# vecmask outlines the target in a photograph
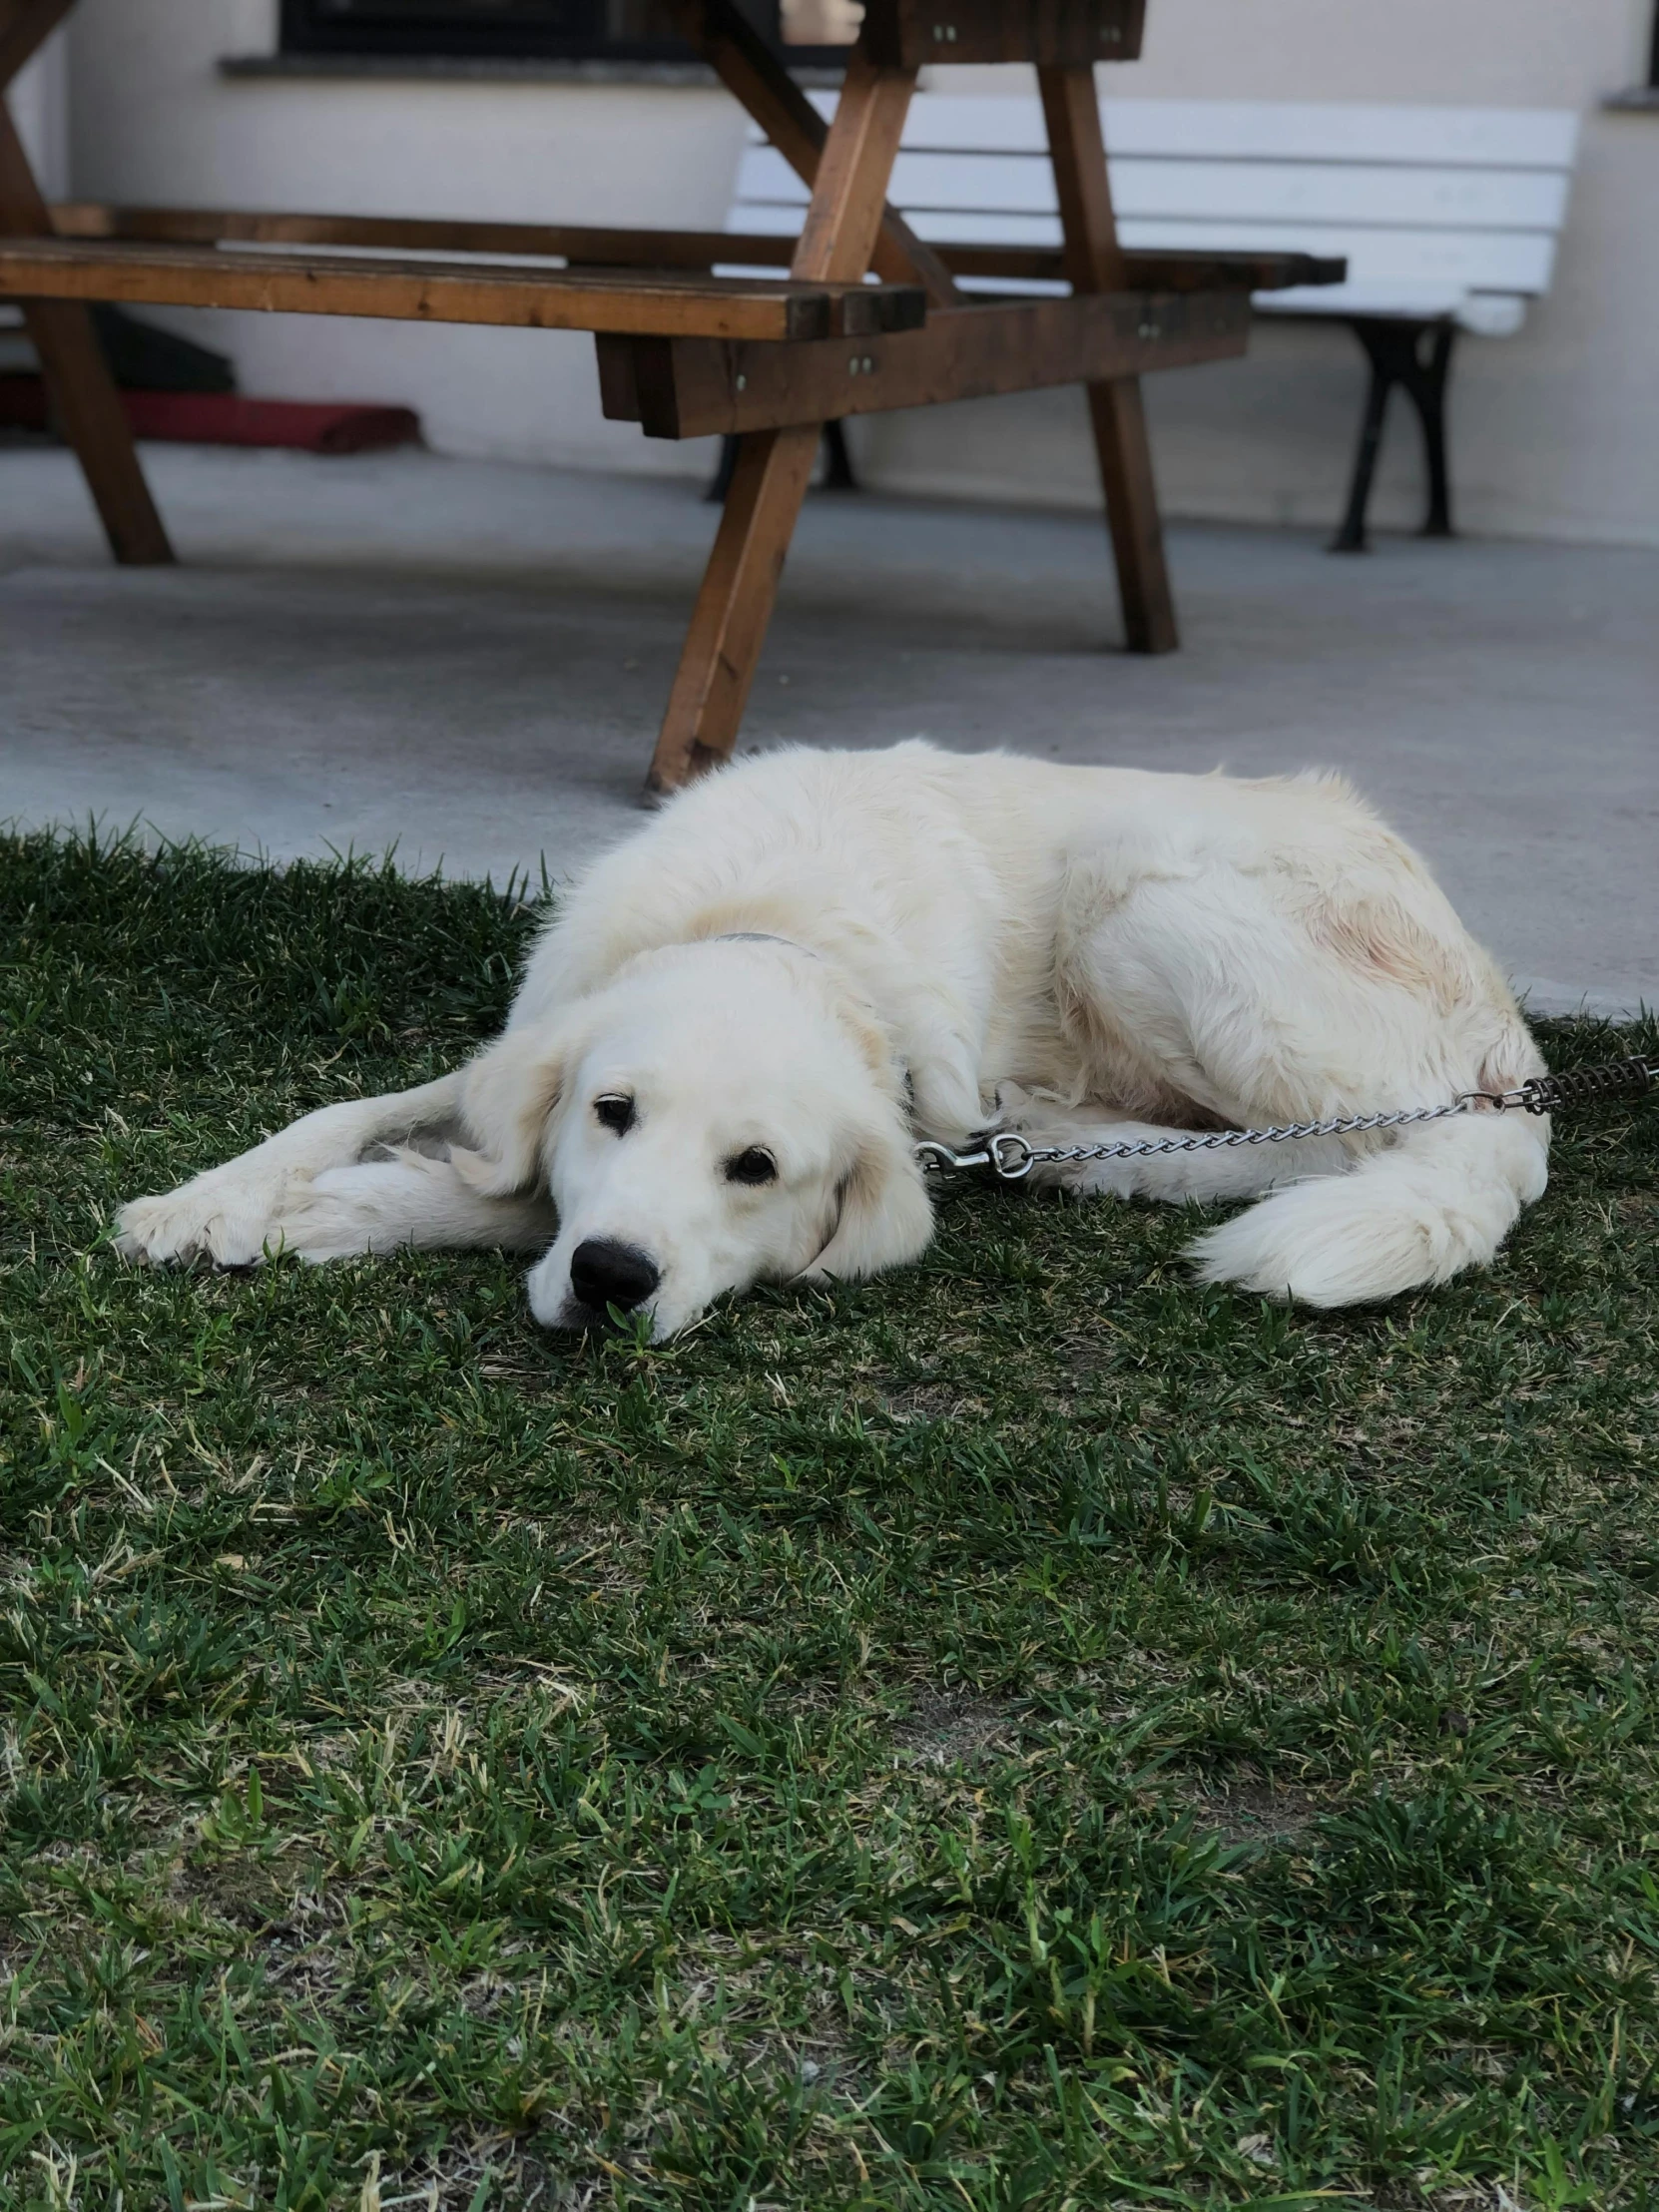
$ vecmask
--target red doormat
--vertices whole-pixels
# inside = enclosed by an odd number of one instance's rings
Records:
[[[248,446],[282,447],[336,455],[420,441],[420,422],[415,411],[402,406],[344,402],[303,402],[251,398],[228,392],[176,392],[125,390],[120,395],[136,435],[140,438]],[[44,430],[52,426],[45,386],[38,376],[0,376],[0,427]]]

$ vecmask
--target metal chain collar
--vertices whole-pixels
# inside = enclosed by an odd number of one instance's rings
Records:
[[[1141,1140],[1116,1140],[1066,1146],[1039,1146],[1012,1130],[986,1134],[971,1152],[958,1152],[935,1140],[919,1141],[913,1149],[925,1173],[989,1167],[1001,1181],[1020,1181],[1037,1166],[1147,1157],[1356,1134],[1436,1121],[1474,1112],[1519,1110],[1539,1116],[1566,1106],[1621,1095],[1640,1095],[1659,1085],[1659,1062],[1636,1056],[1566,1073],[1532,1078],[1515,1089],[1499,1093],[1469,1091],[1444,1104],[1250,1129],[1232,1129]]]

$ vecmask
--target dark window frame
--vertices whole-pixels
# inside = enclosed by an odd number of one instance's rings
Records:
[[[460,0],[376,0],[371,8],[359,0],[279,0],[279,47],[283,53],[516,60],[539,59],[633,63],[684,63],[697,59],[691,47],[676,39],[621,39],[570,28],[568,18],[603,14],[602,5],[586,6],[582,0],[519,0],[519,20],[480,20],[481,10]],[[779,0],[741,0],[746,12],[793,67],[816,68],[844,66],[846,48],[783,47],[779,35]]]
[[[1647,88],[1659,92],[1659,0],[1655,0],[1654,14],[1648,53]]]

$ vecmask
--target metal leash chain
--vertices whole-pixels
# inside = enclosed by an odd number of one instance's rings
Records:
[[[1572,1072],[1532,1078],[1515,1089],[1499,1093],[1470,1091],[1445,1104],[1250,1129],[1231,1129],[1149,1140],[1122,1140],[1066,1146],[1038,1146],[1012,1130],[986,1134],[975,1151],[960,1153],[933,1139],[916,1143],[915,1153],[925,1173],[989,1167],[1002,1181],[1019,1181],[1036,1166],[1137,1158],[1363,1133],[1441,1120],[1474,1112],[1519,1110],[1540,1116],[1565,1106],[1625,1095],[1638,1096],[1659,1085],[1659,1062],[1635,1056]]]

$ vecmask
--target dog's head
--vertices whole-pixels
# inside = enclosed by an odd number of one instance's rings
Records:
[[[606,987],[548,1021],[514,1025],[468,1070],[463,1117],[479,1149],[455,1162],[477,1188],[501,1195],[546,1182],[559,1215],[559,1237],[528,1277],[531,1311],[547,1327],[581,1327],[615,1307],[649,1314],[658,1341],[689,1325],[721,1293],[806,1274],[857,1279],[918,1256],[931,1237],[932,1214],[908,1139],[902,1079],[880,1030],[825,963],[781,940],[717,939],[643,954]]]

